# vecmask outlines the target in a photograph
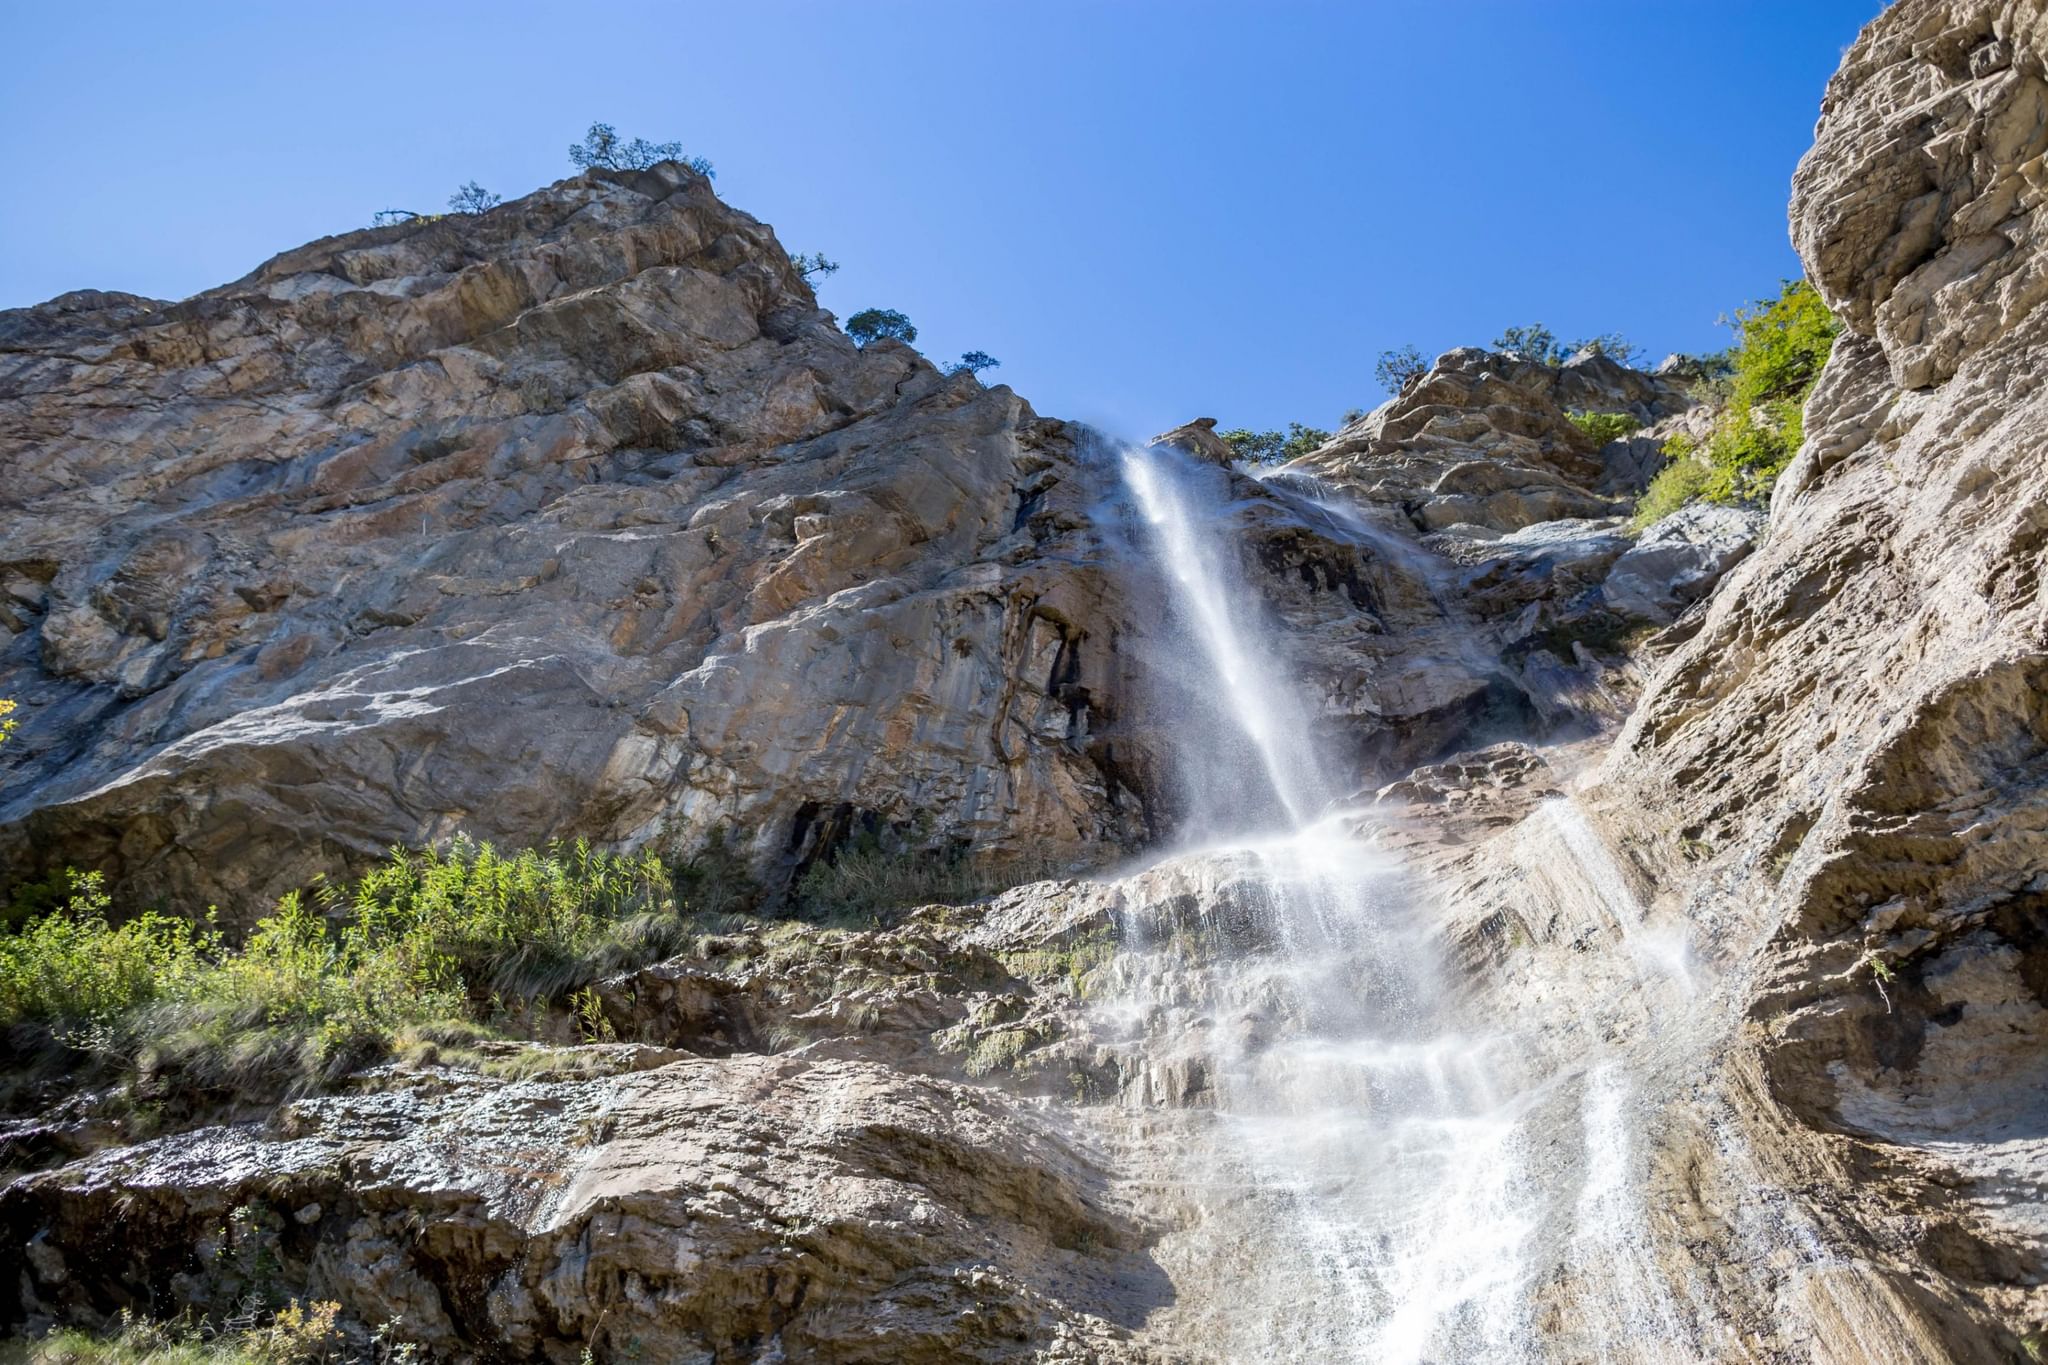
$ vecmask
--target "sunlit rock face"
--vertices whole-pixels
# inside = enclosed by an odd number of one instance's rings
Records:
[[[1077,456],[1077,432],[891,341],[860,351],[833,326],[766,227],[719,202],[702,176],[671,166],[571,179],[484,215],[351,233],[281,255],[243,280],[179,304],[84,292],[1,316],[0,693],[21,700],[26,724],[6,750],[0,858],[22,872],[57,858],[105,869],[129,892],[243,905],[376,849],[469,831],[504,841],[669,839],[683,852],[720,828],[765,868],[802,861],[849,823],[914,828],[921,840],[1051,855],[1123,844],[1143,827],[1108,740],[1121,610],[1109,598],[1087,516],[1105,488]]]
[[[1792,231],[1813,280],[1847,326],[1806,409],[1806,444],[1777,486],[1767,538],[1717,593],[1697,635],[1664,666],[1607,764],[1606,823],[1748,979],[1730,1006],[1745,1018],[1724,1080],[1775,1179],[1810,1191],[1827,1256],[1788,1263],[1782,1293],[1814,1316],[1818,1359],[1991,1360],[2037,1351],[2048,1315],[2048,962],[2042,870],[2048,863],[2048,615],[2039,586],[2048,564],[2048,407],[2039,388],[2048,363],[2039,167],[2048,147],[2048,11],[2039,4],[1904,1],[1877,18],[1846,56],[1795,184]]]
[[[1602,490],[1607,473],[1599,446],[1568,420],[1571,412],[1620,412],[1648,427],[1693,405],[1685,385],[1674,377],[1634,371],[1605,356],[1584,354],[1561,367],[1537,363],[1516,354],[1461,347],[1440,357],[1428,371],[1410,380],[1393,400],[1337,433],[1332,441],[1300,463],[1366,501],[1397,510],[1423,532],[1465,527],[1509,533],[1542,521],[1617,515],[1628,511],[1634,489]]]
[[[278,892],[387,848],[471,833],[514,845],[575,837],[689,852],[720,836],[773,884],[857,831],[909,845],[1085,862],[1162,837],[1182,817],[1162,761],[1184,720],[1128,649],[1159,617],[1155,589],[1121,571],[1114,445],[887,341],[859,350],[833,326],[766,227],[721,203],[697,174],[669,166],[571,179],[488,213],[351,233],[284,253],[243,280],[178,304],[86,291],[1,316],[0,693],[23,702],[25,725],[3,752],[0,846],[11,880],[66,863],[102,868],[122,893],[252,913]],[[1626,543],[1609,520],[1576,537],[1531,527],[1488,547],[1486,526],[1623,508],[1566,410],[1585,406],[1655,417],[1685,402],[1676,384],[1588,356],[1562,368],[1456,351],[1395,403],[1300,467],[1331,472],[1341,503],[1227,471],[1250,589],[1294,624],[1321,694],[1310,720],[1368,782],[1534,718],[1552,729],[1619,709],[1572,643],[1599,574]],[[1421,515],[1360,471],[1377,462],[1436,486]],[[1231,455],[1205,419],[1162,438],[1217,466]],[[1416,545],[1419,530],[1458,518],[1442,554]]]

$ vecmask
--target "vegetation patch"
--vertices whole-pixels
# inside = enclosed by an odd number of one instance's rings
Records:
[[[1739,340],[1728,356],[1729,374],[1710,383],[1705,397],[1725,405],[1709,435],[1699,443],[1675,435],[1664,447],[1670,463],[1657,475],[1636,508],[1635,523],[1643,527],[1696,498],[1723,503],[1758,503],[1767,498],[1777,478],[1803,443],[1803,407],[1841,328],[1810,283],[1800,280],[1786,283],[1778,295],[1737,311],[1732,320]]]
[[[1642,423],[1630,414],[1622,412],[1576,411],[1567,414],[1568,420],[1597,445],[1603,446],[1612,441],[1624,438],[1641,428]]]
[[[1329,441],[1331,433],[1293,421],[1286,432],[1272,431],[1256,432],[1244,427],[1220,432],[1219,436],[1231,449],[1236,458],[1254,463],[1284,463],[1312,452]]]
[[[666,868],[652,855],[607,855],[581,843],[503,855],[488,844],[458,840],[444,852],[397,850],[353,886],[321,884],[310,897],[291,893],[236,946],[211,923],[150,912],[115,923],[98,874],[70,874],[67,900],[0,938],[0,1023],[19,1057],[56,1054],[141,1081],[242,1092],[298,1088],[337,1077],[391,1051],[403,1037],[584,1036],[603,1029],[593,998],[576,994],[600,977],[672,955],[693,940]]]

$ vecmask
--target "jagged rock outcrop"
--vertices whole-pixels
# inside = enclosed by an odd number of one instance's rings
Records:
[[[2048,9],[2036,2],[1900,0],[1867,27],[1829,86],[1815,142],[1794,180],[1793,233],[1813,281],[1847,326],[1806,409],[1806,444],[1776,487],[1769,538],[1720,590],[1699,629],[1651,686],[1606,767],[1604,817],[1643,875],[1681,906],[1735,980],[1743,1025],[1719,1077],[1770,1180],[1801,1192],[1824,1253],[1787,1267],[1779,1292],[1787,1313],[1810,1322],[1815,1360],[1992,1361],[2039,1355],[2048,1318],[2048,885],[2048,612],[2040,587],[2048,566],[2048,407],[2039,384],[2048,362],[2041,167],[2048,146]]]
[[[241,281],[177,304],[85,292],[0,316],[1,692],[23,703],[22,732],[1,754],[0,859],[14,881],[54,858],[102,868],[132,893],[242,907],[361,854],[469,830],[504,841],[669,839],[686,849],[722,827],[761,864],[800,863],[851,823],[915,830],[915,838],[1054,855],[1117,845],[1143,831],[1104,728],[1119,617],[1085,515],[1103,492],[1068,428],[890,341],[860,351],[831,324],[766,227],[718,202],[701,176],[671,164],[644,172],[587,174],[482,215],[351,233],[283,254]]]
[[[1616,515],[1628,511],[1627,501],[1594,492],[1605,476],[1598,446],[1567,419],[1572,411],[1624,412],[1646,425],[1685,409],[1692,402],[1680,382],[1628,369],[1605,355],[1583,355],[1560,367],[1471,347],[1447,353],[1385,405],[1339,432],[1330,443],[1298,463],[1366,500],[1399,509],[1424,533],[1466,526],[1507,533],[1543,521]]]
[[[268,1125],[209,1128],[104,1155],[13,1184],[0,1199],[0,1237],[28,1254],[5,1288],[11,1317],[93,1318],[121,1307],[225,1313],[267,1281],[338,1303],[356,1323],[389,1324],[439,1358],[612,1359],[850,1361],[1113,1360],[1162,1287],[1142,1254],[1143,1230],[1101,1204],[1102,1175],[1038,1116],[992,1089],[910,1077],[875,1063],[786,1056],[683,1060],[610,1078],[502,1082],[453,1071],[413,1078],[407,1089],[298,1102]]]

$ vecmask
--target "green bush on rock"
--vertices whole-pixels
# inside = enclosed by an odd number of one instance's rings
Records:
[[[1630,435],[1643,425],[1630,414],[1619,412],[1577,411],[1566,414],[1569,421],[1597,444],[1603,446],[1609,442]]]
[[[1695,498],[1727,503],[1761,502],[1803,442],[1803,405],[1824,365],[1840,326],[1809,282],[1789,281],[1777,296],[1737,311],[1732,321],[1739,339],[1729,355],[1730,374],[1715,384],[1725,393],[1725,406],[1705,440],[1698,445],[1677,436],[1665,445],[1672,462],[1658,475],[1638,505],[1634,519],[1643,526]]]
[[[599,977],[666,956],[689,938],[667,869],[652,854],[610,855],[580,844],[503,855],[487,844],[458,840],[445,852],[397,850],[352,887],[322,885],[309,900],[292,892],[234,948],[214,926],[151,912],[113,924],[98,874],[72,874],[69,900],[0,939],[0,1028],[30,1027],[53,1045],[83,1051],[144,1074],[175,1073],[203,1086],[296,1085],[337,1075],[385,1051],[405,1029],[478,1025],[490,1030],[530,1033],[537,1018],[559,1009],[569,1030],[568,997]]]
[[[1217,433],[1238,458],[1253,463],[1284,463],[1312,452],[1330,440],[1330,432],[1291,421],[1287,432],[1272,431],[1256,432],[1243,427]]]

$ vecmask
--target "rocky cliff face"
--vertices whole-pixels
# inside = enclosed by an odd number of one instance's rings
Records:
[[[2048,369],[2040,167],[2048,146],[2048,13],[2041,5],[1901,0],[1868,28],[1829,87],[1814,145],[1794,181],[1793,232],[1815,284],[1848,325],[1807,408],[1807,443],[1778,485],[1764,547],[1722,587],[1696,636],[1665,665],[1606,763],[1607,817],[1640,868],[1676,902],[1738,976],[1739,1041],[1722,1077],[1775,1180],[1809,1191],[1832,1256],[1788,1274],[1783,1292],[1813,1316],[1818,1359],[1995,1360],[2037,1351],[2048,1316],[2048,950],[2042,868],[2048,865],[2048,619],[2041,596],[2048,504],[2040,455],[2048,424],[2039,379]]]
[[[0,443],[10,474],[0,510],[0,693],[22,701],[27,724],[5,751],[0,848],[14,879],[66,862],[102,868],[129,895],[247,910],[367,854],[467,832],[518,845],[574,836],[688,852],[721,835],[773,885],[856,830],[1001,857],[1093,861],[1160,836],[1179,815],[1162,759],[1187,700],[1127,650],[1160,615],[1146,584],[1111,571],[1119,488],[1098,439],[890,342],[858,350],[831,324],[766,228],[717,201],[701,176],[673,167],[579,177],[484,215],[352,233],[281,255],[244,280],[178,304],[85,292],[0,317]],[[1558,623],[1628,545],[1609,521],[1557,535],[1555,517],[1610,517],[1625,507],[1565,408],[1590,405],[1655,418],[1685,405],[1678,387],[1597,358],[1556,369],[1467,350],[1303,467],[1329,487],[1238,479],[1253,582],[1296,625],[1328,692],[1323,728],[1376,778],[1492,731],[1604,712]],[[1484,616],[1520,623],[1474,652],[1468,594]],[[1415,547],[1409,522],[1459,529],[1442,554]]]
[[[258,901],[350,856],[469,829],[505,841],[673,839],[685,848],[723,827],[762,864],[799,863],[851,820],[916,826],[921,838],[1070,855],[1144,832],[1096,700],[1116,692],[1118,614],[1086,516],[1105,489],[1077,457],[1075,432],[891,342],[859,351],[831,324],[766,228],[720,203],[702,178],[671,164],[648,172],[585,175],[479,217],[358,232],[281,255],[244,280],[179,304],[84,293],[0,317],[0,446],[6,466],[0,692],[21,700],[28,723],[7,753],[0,854],[17,871],[50,853],[104,867],[137,894]]]

